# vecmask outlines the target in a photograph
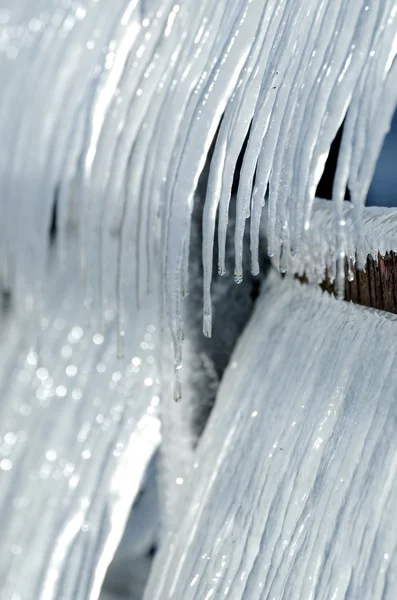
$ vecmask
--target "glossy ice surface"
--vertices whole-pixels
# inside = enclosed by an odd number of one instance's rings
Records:
[[[196,454],[190,485],[193,491],[187,506],[179,506],[179,514],[184,514],[177,534],[166,540],[155,561],[144,600],[196,600],[222,598],[251,600],[356,599],[395,599],[397,570],[395,506],[397,499],[396,457],[397,375],[395,364],[397,321],[344,302],[339,302],[327,294],[272,275],[265,286],[252,319],[237,346],[219,390],[217,402]]]
[[[0,16],[0,291],[11,306],[0,327],[0,600],[95,600],[152,456],[160,443],[159,407],[162,402],[162,442],[159,472],[159,535],[176,535],[173,548],[165,546],[157,561],[146,598],[208,599],[220,590],[231,598],[280,597],[335,597],[387,597],[394,581],[389,504],[394,497],[393,444],[387,445],[394,419],[391,387],[382,386],[387,376],[393,385],[391,323],[287,285],[271,287],[236,353],[245,369],[233,371],[232,361],[213,417],[198,450],[197,488],[191,501],[188,485],[199,435],[191,425],[201,401],[213,400],[218,380],[211,350],[199,352],[197,321],[203,317],[204,334],[211,336],[217,299],[226,334],[217,338],[229,350],[245,320],[227,331],[228,321],[249,312],[222,283],[212,282],[217,218],[219,273],[226,271],[228,228],[233,230],[234,279],[242,282],[245,229],[249,230],[251,271],[259,273],[262,211],[266,216],[268,252],[277,268],[312,271],[333,269],[338,290],[343,288],[345,254],[362,265],[367,247],[395,244],[387,213],[368,221],[362,207],[397,100],[397,0],[2,0]],[[345,125],[330,211],[317,215],[315,192],[332,141],[344,119]],[[192,244],[191,220],[200,174],[207,163],[208,170],[199,243]],[[244,141],[247,146],[239,173],[235,218],[228,220],[233,180]],[[346,529],[351,551],[338,553],[339,523]],[[347,209],[342,202],[348,184],[354,207]],[[203,287],[203,312],[198,306],[197,279]],[[361,345],[370,338],[371,352],[361,356]],[[299,386],[295,382],[313,361],[313,366]],[[303,426],[288,434],[292,417]],[[327,223],[327,241],[321,239],[322,223]],[[190,289],[195,301],[183,301]],[[368,229],[380,227],[374,239]],[[183,395],[186,403],[172,406]],[[361,421],[353,418],[361,406]]]

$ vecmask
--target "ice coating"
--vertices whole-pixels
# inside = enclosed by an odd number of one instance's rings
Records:
[[[252,271],[259,272],[258,244],[263,206],[267,214],[268,251],[284,272],[291,254],[299,253],[304,232],[310,227],[315,192],[332,140],[346,115],[346,125],[334,191],[335,263],[340,262],[340,242],[344,226],[341,214],[344,189],[348,184],[355,209],[354,219],[359,241],[362,209],[383,138],[389,127],[396,101],[396,0],[353,1],[293,0],[206,0],[202,2],[162,0],[119,0],[110,7],[103,1],[87,0],[81,3],[43,0],[36,10],[16,2],[8,9],[0,68],[10,81],[4,93],[0,132],[12,159],[1,161],[2,223],[2,286],[14,292],[20,310],[39,310],[45,284],[48,228],[56,195],[57,203],[58,250],[63,264],[67,259],[67,232],[74,227],[79,231],[80,273],[87,308],[101,328],[105,306],[112,303],[117,313],[119,351],[122,355],[127,313],[143,303],[149,291],[156,289],[152,268],[161,254],[165,310],[174,346],[176,374],[181,367],[183,328],[181,297],[187,290],[190,222],[196,185],[211,145],[215,141],[203,219],[204,333],[210,336],[212,327],[211,291],[213,244],[218,214],[219,272],[223,272],[231,186],[239,153],[247,138],[238,190],[235,229],[235,280],[241,281],[245,225],[249,215]],[[112,272],[108,273],[107,238],[117,239]],[[364,259],[358,247],[358,264]]]
[[[287,278],[283,282],[274,273],[267,282],[252,319],[239,342],[220,387],[215,407],[198,448],[190,484],[193,491],[185,505],[179,532],[165,543],[156,560],[144,598],[150,600],[186,600],[227,597],[248,600],[279,598],[283,600],[361,598],[365,600],[394,599],[397,569],[395,507],[397,496],[396,461],[394,444],[396,415],[395,390],[397,385],[395,363],[397,322],[348,303],[339,302],[326,294]]]
[[[396,252],[397,246],[397,210],[378,207],[368,207],[363,209],[361,213],[361,228],[358,234],[355,219],[355,207],[349,202],[344,202],[341,209],[340,218],[344,223],[338,240],[334,232],[334,208],[331,202],[324,200],[316,199],[314,204],[310,231],[303,239],[300,252],[295,256],[288,257],[287,268],[289,273],[305,277],[308,282],[321,284],[327,277],[332,284],[338,276],[335,267],[335,256],[337,252],[341,252],[343,259],[343,275],[345,271],[345,262],[352,268],[358,265],[357,247],[364,257],[371,256],[376,262],[379,255],[383,256],[390,251]]]
[[[180,398],[179,384],[191,376],[188,371],[181,376],[184,329],[182,298],[189,289],[189,253],[194,195],[199,176],[214,144],[203,222],[204,332],[212,335],[211,293],[215,224],[218,217],[219,272],[225,272],[231,187],[240,151],[247,139],[237,196],[234,248],[236,281],[241,282],[244,234],[249,215],[252,271],[258,273],[262,209],[267,215],[268,250],[278,269],[304,273],[314,282],[327,271],[335,274],[343,253],[362,264],[365,254],[394,248],[393,214],[361,211],[381,145],[396,105],[396,0],[301,0],[170,0],[38,0],[6,0],[0,12],[0,74],[5,84],[0,105],[0,287],[11,299],[15,330],[1,348],[20,364],[27,357],[45,362],[18,367],[1,404],[6,455],[1,464],[7,480],[2,499],[7,530],[2,538],[6,558],[3,564],[8,594],[20,586],[24,597],[95,598],[151,452],[137,452],[133,487],[117,492],[121,507],[116,510],[106,476],[98,489],[92,526],[96,533],[103,503],[119,520],[112,535],[109,529],[78,548],[71,564],[79,571],[81,554],[87,550],[83,577],[66,581],[57,544],[41,557],[44,576],[33,583],[23,575],[22,519],[9,519],[7,495],[14,486],[24,488],[18,465],[23,463],[13,434],[20,432],[32,441],[30,472],[35,473],[43,455],[50,498],[59,497],[59,472],[50,465],[70,451],[66,438],[74,440],[76,424],[83,415],[71,404],[55,404],[34,378],[56,368],[55,397],[68,398],[67,380],[80,365],[53,362],[65,344],[56,327],[50,340],[45,324],[64,312],[65,328],[89,331],[110,351],[105,362],[99,359],[86,395],[93,399],[100,391],[104,409],[112,412],[119,396],[103,394],[102,383],[118,356],[124,366],[139,368],[132,360],[153,341],[149,325],[158,332],[167,318],[175,356],[169,352],[168,334],[164,334],[162,351],[168,354],[162,368],[177,371],[176,398]],[[45,514],[42,531],[29,530],[28,551],[32,551],[65,533],[61,547],[71,547],[85,525],[84,516],[73,502],[87,495],[80,487],[59,530],[55,510],[44,511],[34,483],[29,494],[38,498],[32,515]],[[180,479],[192,454],[189,402],[174,420],[167,401],[165,455],[171,457],[166,478]],[[345,131],[332,202],[324,213],[316,210],[315,191],[331,142],[346,115]],[[132,405],[123,411],[139,424],[139,415],[154,414],[156,407],[146,398],[156,379],[157,353],[134,380]],[[11,350],[28,323],[38,324],[40,349],[32,332],[21,350]],[[103,432],[95,449],[97,465],[108,458],[109,433]],[[45,447],[47,421],[42,419],[41,408],[46,408],[56,447]],[[94,365],[95,341],[76,352],[81,363],[84,351]],[[27,434],[24,422],[30,404],[21,400],[33,394],[34,406]],[[353,208],[342,205],[346,183],[352,192]],[[47,235],[55,218],[55,260]],[[10,421],[15,397],[24,408]],[[175,452],[172,445],[174,435],[187,435]],[[98,406],[87,404],[87,415],[94,420]],[[34,446],[35,431],[43,435],[43,446]],[[119,463],[110,459],[109,473],[116,474]],[[87,453],[73,463],[84,469]],[[338,286],[342,287],[344,271],[339,269]],[[322,223],[328,232],[324,244]],[[111,327],[117,330],[117,348]],[[71,292],[74,283],[81,292]]]

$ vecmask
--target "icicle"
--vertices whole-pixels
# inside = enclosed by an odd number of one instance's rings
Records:
[[[82,243],[82,250],[89,257],[91,247],[99,248],[99,254],[102,255],[107,236],[114,228],[114,224],[107,230],[109,220],[116,225],[116,229],[121,228],[122,219],[126,209],[125,204],[132,204],[131,199],[125,197],[125,193],[128,165],[133,165],[133,147],[156,84],[166,63],[167,52],[158,54],[171,3],[163,3],[159,9],[145,15],[141,22],[140,7],[135,1],[127,9],[122,19],[118,34],[119,38],[118,46],[114,47],[114,41],[110,54],[116,58],[105,65],[103,76],[94,99],[93,110],[89,117],[92,122],[82,150],[84,172],[83,203],[83,219],[87,232]],[[99,283],[94,284],[94,288],[99,290],[99,302],[103,306],[103,266],[99,265]],[[110,291],[112,283],[117,287],[117,282],[110,280],[107,284],[107,295],[113,295]],[[153,73],[150,79],[144,78],[148,68],[152,68]],[[93,218],[97,223],[96,229],[89,226]],[[91,257],[96,266],[96,252]],[[95,235],[92,240],[92,230]]]
[[[336,21],[331,13],[330,17],[334,22],[334,29],[339,32],[337,36],[332,35],[332,29],[326,33],[330,36],[323,50],[316,71],[313,67],[309,72],[308,91],[313,92],[306,97],[306,104],[298,135],[297,147],[294,163],[294,175],[292,193],[296,194],[296,218],[295,235],[291,245],[297,250],[304,231],[308,229],[310,222],[311,210],[314,199],[316,185],[320,178],[325,162],[328,149],[344,115],[346,105],[340,105],[336,102],[332,102],[332,132],[328,133],[329,139],[322,130],[324,114],[328,119],[330,126],[328,102],[338,76],[343,83],[345,76],[339,74],[349,67],[351,58],[349,55],[352,35],[354,32],[359,11],[359,7],[343,2],[338,4]],[[313,152],[320,142],[325,150],[317,152],[314,159]],[[342,100],[347,104],[348,98]]]
[[[262,90],[265,99],[261,106],[260,117],[256,113],[253,120],[252,131],[253,137],[258,130],[261,136],[259,144],[263,141],[263,129],[256,129],[259,125],[258,120],[265,122],[267,128],[272,111],[281,116],[284,112],[284,107],[287,100],[289,88],[288,82],[293,72],[293,59],[287,68],[288,55],[282,53],[282,49],[276,45],[275,54],[269,56],[269,62],[273,67],[270,77],[264,80],[267,84],[267,90]],[[242,278],[242,252],[245,224],[243,220],[248,217],[255,170],[259,154],[258,145],[251,146],[251,135],[241,171],[239,188],[237,198],[237,213],[235,243],[236,262],[235,271],[238,279]],[[304,10],[304,2],[297,12],[293,11],[285,16],[285,21],[281,23],[287,33],[286,46],[290,45],[297,27],[300,22],[300,10]],[[273,216],[275,212],[273,208],[274,200],[271,188],[269,198],[269,252],[274,253],[271,237],[273,230]],[[270,113],[263,112],[267,106],[271,106]],[[277,189],[279,183],[275,174]],[[305,24],[305,28],[310,24],[309,20]],[[304,33],[300,39],[305,39]],[[300,56],[297,51],[294,56]]]
[[[181,248],[175,243],[180,231],[185,231],[189,221],[192,209],[192,195],[198,179],[199,174],[204,165],[205,157],[225,106],[236,83],[249,51],[250,46],[248,32],[257,23],[260,2],[251,2],[242,8],[231,43],[224,49],[211,77],[209,84],[201,95],[200,102],[195,112],[181,158],[171,192],[171,207],[167,241],[166,288],[167,292],[169,321],[172,330],[178,313],[177,307],[180,290],[180,284],[177,273],[181,265]],[[201,116],[202,110],[207,110],[211,107],[213,114],[211,121],[203,123]],[[181,196],[185,197],[184,206],[180,206]],[[173,336],[175,342],[175,332]]]
[[[222,3],[218,3],[208,18],[208,2],[201,2],[197,10],[190,16],[191,22],[191,38],[185,37],[181,50],[181,54],[176,63],[176,70],[171,84],[164,99],[164,104],[156,125],[157,137],[152,141],[151,154],[155,159],[150,162],[151,168],[146,170],[145,179],[149,182],[158,181],[157,186],[153,188],[153,184],[145,186],[150,193],[143,200],[144,204],[153,207],[149,213],[150,231],[155,230],[155,224],[156,215],[163,217],[163,235],[165,233],[168,211],[168,205],[163,206],[167,193],[167,181],[172,181],[173,171],[169,171],[171,150],[176,143],[182,119],[186,118],[185,130],[187,129],[193,109],[189,107],[188,101],[195,87],[199,90],[205,79],[205,70],[207,61],[211,61],[211,54],[221,22],[225,23],[232,13],[228,12]],[[153,244],[148,253],[153,254]],[[152,255],[149,261],[153,263],[155,259]],[[166,138],[168,144],[163,144]]]
[[[207,198],[204,206],[203,217],[203,239],[202,250],[204,279],[203,288],[203,332],[206,337],[211,337],[212,329],[212,316],[211,287],[213,264],[213,249],[217,208],[217,203],[216,198],[220,195],[222,187],[221,172],[217,164],[218,161],[223,163],[226,156],[226,141],[222,145],[218,140],[212,162],[208,181],[207,192]],[[220,134],[222,134],[222,124]]]
[[[324,153],[325,143],[329,147],[332,137],[336,132],[352,95],[352,93],[367,59],[368,49],[373,34],[373,30],[377,24],[378,10],[376,5],[372,6],[363,6],[356,16],[356,24],[353,31],[353,36],[349,47],[345,49],[346,55],[340,67],[340,71],[331,89],[332,93],[330,107],[321,126],[321,133],[312,156],[312,164],[311,173],[307,182],[309,189],[313,191],[307,207],[305,220],[309,218],[315,187],[318,181],[315,170],[319,160]],[[339,47],[335,56],[340,57]],[[337,123],[337,127],[333,126],[333,121]]]
[[[346,222],[343,214],[345,193],[347,185],[352,152],[352,140],[357,118],[357,103],[352,103],[349,109],[344,125],[342,141],[339,153],[337,167],[335,174],[332,195],[333,202],[335,210],[335,240],[336,253],[335,257],[336,265],[336,297],[343,300],[345,287],[345,275],[346,255],[343,249],[343,241]]]
[[[226,230],[227,230],[229,203],[236,163],[244,141],[247,135],[255,107],[256,99],[266,63],[261,59],[269,42],[266,35],[274,13],[274,3],[268,2],[265,7],[255,38],[255,42],[249,54],[236,90],[227,107],[221,125],[211,165],[206,204],[213,202],[216,209],[219,204],[218,249],[218,267],[220,275],[225,273],[225,260]],[[212,176],[219,172],[221,177],[220,168],[223,172],[219,188],[211,189]],[[203,264],[204,268],[212,262],[212,251],[210,259],[203,253]],[[209,245],[206,239],[206,231],[203,231],[203,244]],[[204,295],[209,293],[208,285],[205,280]],[[240,114],[244,115],[244,119],[239,118]],[[210,220],[209,227],[213,227]],[[209,231],[208,237],[212,236]]]
[[[395,61],[396,48],[394,41],[395,37],[396,15],[395,4],[391,2],[384,5],[384,9],[379,20],[368,55],[368,76],[362,84],[363,89],[356,134],[353,144],[352,166],[349,175],[349,184],[352,200],[355,206],[355,223],[358,239],[358,266],[362,269],[365,262],[361,249],[362,208],[364,205],[384,136],[388,132],[397,100],[396,90],[396,78],[397,68],[392,66]]]

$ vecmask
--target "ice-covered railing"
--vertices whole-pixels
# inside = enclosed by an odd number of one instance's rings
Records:
[[[304,277],[310,283],[322,284],[326,278],[330,283],[334,283],[337,277],[335,255],[337,251],[342,253],[346,267],[348,281],[354,279],[354,275],[357,264],[357,249],[359,245],[365,259],[370,255],[376,263],[379,255],[384,257],[388,252],[397,250],[397,210],[383,207],[366,207],[362,212],[360,234],[358,234],[355,219],[355,206],[350,202],[344,202],[342,216],[344,223],[338,249],[333,225],[334,221],[334,208],[331,202],[317,198],[313,206],[310,234],[304,238],[299,254],[287,257],[287,272]]]
[[[81,327],[112,341],[110,314],[117,333],[117,354],[131,363],[135,348],[148,343],[146,326],[161,327],[160,304],[166,314],[173,341],[177,377],[181,368],[183,331],[182,296],[188,292],[190,222],[198,179],[215,140],[203,216],[204,332],[210,336],[212,325],[211,287],[215,225],[218,217],[219,272],[225,272],[225,250],[231,188],[239,155],[247,139],[238,187],[235,232],[235,280],[241,282],[244,232],[249,215],[252,272],[259,271],[258,244],[263,207],[267,212],[268,250],[281,270],[287,269],[290,254],[302,254],[310,228],[315,192],[332,140],[344,118],[345,128],[333,195],[334,267],[342,263],[345,228],[343,201],[346,184],[351,192],[358,261],[362,263],[362,208],[380,147],[393,113],[397,95],[396,32],[397,6],[395,0],[301,0],[130,0],[6,0],[0,12],[0,72],[3,84],[0,106],[0,285],[9,296],[22,332],[28,323],[37,323],[42,349],[52,347],[43,328],[49,314],[65,311],[56,293],[68,296],[72,280],[82,292],[72,298],[84,308],[78,324],[74,308],[65,328]],[[157,356],[151,354],[153,369],[134,389],[134,417],[153,408],[149,401],[142,407],[142,394],[157,375]],[[22,482],[10,456],[4,464],[11,487]],[[39,355],[34,327],[22,350]],[[37,393],[34,372],[17,398]],[[103,436],[99,454],[105,461],[108,436]],[[68,412],[68,432],[74,434],[74,411]],[[25,428],[6,422],[5,435]],[[124,519],[135,492],[125,494]],[[54,220],[55,245],[50,249],[49,232]],[[114,398],[106,393],[101,399],[110,410]],[[57,457],[66,451],[59,436]],[[11,558],[16,565],[9,578],[19,572],[18,559]],[[48,412],[60,427],[55,409]],[[77,255],[79,268],[69,271]],[[81,350],[94,357],[92,346]],[[38,411],[36,423],[45,428]],[[339,268],[339,286],[345,269]],[[104,483],[103,499],[110,489]],[[67,387],[62,379],[55,388]],[[56,343],[63,348],[62,333]],[[42,446],[36,453],[52,450]],[[38,371],[41,365],[26,366]]]

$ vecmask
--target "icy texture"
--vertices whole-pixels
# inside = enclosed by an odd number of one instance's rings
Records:
[[[336,279],[335,258],[337,250],[341,252],[349,267],[349,271],[352,277],[354,276],[354,268],[357,264],[357,251],[358,245],[364,257],[371,255],[376,262],[379,255],[384,256],[388,252],[397,250],[397,210],[380,207],[368,207],[363,210],[361,216],[361,230],[359,235],[357,231],[355,220],[355,207],[349,202],[345,202],[342,208],[341,215],[344,224],[340,236],[338,249],[333,225],[334,221],[334,210],[331,202],[317,199],[314,204],[310,232],[304,239],[299,254],[294,257],[288,256],[287,268],[290,273],[305,276],[309,283],[322,283],[326,277],[332,282]]]
[[[114,314],[107,312],[104,336],[88,325],[78,284],[73,283],[73,268],[61,285],[59,279],[52,272],[52,284],[47,290],[49,307],[43,310],[40,331],[34,331],[31,320],[16,321],[12,313],[3,324],[0,343],[0,358],[2,390],[0,409],[0,555],[0,597],[27,600],[93,600],[98,597],[103,578],[123,533],[126,520],[148,464],[160,441],[158,367],[155,359],[158,345],[157,330],[153,324],[153,306],[142,312],[132,334],[126,341],[127,359],[117,361],[115,339],[112,334]]]
[[[200,211],[201,199],[199,196],[196,200],[196,209],[192,219],[191,231],[190,290],[184,304],[185,334],[183,345],[183,367],[181,375],[183,394],[182,402],[175,404],[172,391],[173,381],[172,354],[167,345],[163,356],[161,384],[162,392],[162,442],[159,454],[160,508],[163,535],[168,530],[178,529],[180,521],[180,511],[178,507],[184,496],[191,493],[188,475],[194,462],[194,452],[214,403],[218,386],[229,361],[238,338],[246,326],[253,309],[253,301],[251,297],[253,278],[249,276],[249,270],[246,264],[248,275],[241,286],[235,286],[232,278],[218,278],[214,283],[212,292],[215,320],[212,338],[208,339],[202,335],[202,293],[203,277],[200,252],[201,240],[201,216]],[[229,242],[226,260],[227,264],[232,266],[234,261],[233,244]],[[233,237],[229,231],[229,241]]]
[[[230,193],[238,156],[248,135],[238,190],[234,237],[235,279],[241,283],[245,224],[249,215],[252,271],[259,271],[258,249],[261,215],[266,193],[268,250],[281,270],[287,270],[290,251],[305,253],[316,187],[332,140],[347,112],[341,157],[335,182],[331,239],[333,269],[340,265],[346,233],[342,193],[348,183],[353,199],[355,242],[359,264],[364,259],[365,241],[361,209],[384,135],[388,129],[396,99],[396,30],[397,8],[395,0],[245,0],[6,0],[0,11],[0,76],[3,82],[0,116],[0,288],[11,297],[12,315],[3,328],[1,346],[4,389],[1,407],[0,434],[5,445],[0,503],[2,525],[0,579],[5,581],[5,594],[19,594],[23,599],[95,599],[152,451],[159,441],[155,385],[163,374],[164,408],[169,407],[174,382],[168,372],[175,370],[175,395],[178,400],[189,373],[181,375],[184,329],[182,299],[189,291],[189,258],[194,192],[212,144],[215,140],[203,217],[204,333],[212,334],[211,288],[215,221],[218,215],[219,271],[225,272]],[[197,438],[191,428],[193,400],[188,398],[184,408],[164,411],[165,455],[172,459],[163,466],[165,477],[175,487],[190,463]],[[86,421],[99,427],[84,453],[75,439]],[[133,482],[114,479],[125,456]],[[51,218],[55,217],[55,260],[49,250]],[[84,331],[68,357],[69,335],[79,334]],[[68,379],[82,376],[75,399]],[[160,345],[157,338],[166,317],[169,326]],[[166,515],[176,506],[171,489],[169,507],[164,501]],[[119,458],[110,451],[121,442],[123,449]],[[71,464],[77,479],[61,470]],[[213,366],[205,356],[210,381]],[[153,427],[141,431],[142,419]],[[66,501],[65,513],[54,505]],[[187,349],[192,360],[196,346]],[[88,401],[79,403],[80,391]],[[89,466],[89,451],[96,459]],[[198,385],[191,395],[199,398]]]
[[[332,297],[288,279],[281,281],[273,274],[265,288],[252,320],[240,340],[221,385],[216,405],[198,448],[191,483],[193,492],[185,508],[178,534],[167,541],[156,558],[145,600],[198,600],[214,598],[300,600],[304,598],[331,599],[393,600],[395,596],[397,568],[395,508],[397,499],[396,454],[395,450],[397,374],[395,364],[397,322],[353,305],[338,302]]]
[[[239,153],[248,135],[238,191],[235,230],[235,279],[242,280],[243,239],[247,217],[251,215],[250,232],[252,271],[258,273],[258,243],[262,208],[267,194],[268,251],[284,272],[290,252],[297,253],[310,223],[315,191],[333,138],[347,113],[345,131],[334,191],[335,264],[341,264],[342,206],[345,187],[349,184],[355,208],[354,222],[360,244],[362,208],[383,138],[389,127],[397,95],[396,38],[396,0],[301,0],[204,0],[150,0],[85,1],[43,0],[34,6],[20,0],[2,11],[0,74],[8,82],[3,91],[0,134],[5,151],[0,160],[2,286],[13,291],[20,310],[40,309],[46,269],[47,236],[53,204],[57,196],[58,249],[62,261],[67,261],[66,234],[73,227],[79,230],[80,272],[86,304],[102,327],[104,307],[110,301],[116,309],[120,356],[129,312],[144,303],[148,292],[155,287],[155,264],[162,263],[166,310],[175,352],[176,395],[180,396],[181,341],[183,337],[181,298],[188,290],[190,224],[195,188],[212,142],[216,139],[203,218],[204,332],[210,336],[212,327],[211,287],[215,220],[219,213],[219,270],[223,273],[231,185]],[[107,262],[106,240],[113,237],[117,242],[111,263]],[[366,258],[358,246],[359,265]]]

